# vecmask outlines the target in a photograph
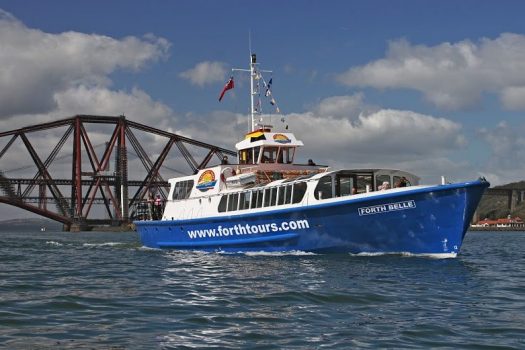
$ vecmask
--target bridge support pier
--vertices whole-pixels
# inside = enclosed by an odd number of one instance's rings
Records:
[[[476,209],[472,218],[471,223],[471,224],[475,224],[480,220],[479,215],[478,209]]]
[[[516,208],[517,201],[518,197],[518,191],[514,190],[510,190],[509,193],[508,202],[509,214],[513,212]]]

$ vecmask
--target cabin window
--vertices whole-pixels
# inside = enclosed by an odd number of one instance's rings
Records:
[[[251,192],[242,192],[244,193],[240,193],[239,204],[239,210],[249,209],[250,207],[250,202]]]
[[[291,147],[281,147],[280,146],[279,151],[277,158],[277,163],[282,163],[291,164],[293,161],[293,159],[295,148]]]
[[[187,180],[183,181],[180,181],[176,183],[175,184],[172,195],[172,199],[175,200],[180,200],[189,198],[192,189],[194,184],[194,180]]]
[[[283,154],[284,150],[283,148],[279,148],[278,154],[277,157],[277,163],[284,163],[284,157],[283,159],[284,152]]]
[[[378,190],[382,190],[387,189],[392,187],[392,185],[390,181],[390,176],[388,175],[377,175],[376,178],[376,189]],[[388,184],[387,188],[386,189],[383,185],[384,183]]]
[[[252,191],[251,196],[251,208],[258,208],[262,207],[264,190],[260,189],[256,189]]]
[[[233,211],[237,210],[238,204],[238,199],[239,195],[236,193],[234,194],[230,194],[228,200],[228,211]]]
[[[259,159],[260,149],[259,147],[256,147],[252,149],[253,161],[249,161],[249,164],[256,163],[257,163]]]
[[[285,198],[285,194],[287,187],[288,186],[280,186],[278,190],[278,200],[277,205],[283,205],[284,203]]]
[[[301,202],[306,192],[307,186],[308,185],[304,182],[300,182],[293,185],[293,192],[292,203],[296,204],[297,203]]]
[[[276,206],[277,188],[275,187],[272,188],[267,188],[265,191],[264,201],[264,205],[265,207],[272,206]]]
[[[251,206],[249,207],[253,208],[256,208],[257,199],[258,193],[257,191],[252,191],[251,194]]]
[[[336,196],[340,197],[341,196],[347,196],[353,194],[354,194],[358,191],[354,188],[354,177],[356,176],[342,174],[338,174],[336,178],[337,179],[336,184]]]
[[[271,188],[270,190],[269,188],[265,190],[264,203],[264,207],[268,207],[270,204],[271,192]]]
[[[278,205],[289,204],[291,203],[292,193],[292,185],[284,185],[280,187],[279,187],[277,191],[278,193],[278,199],[276,204]]]
[[[319,200],[320,199],[326,199],[331,198],[333,197],[332,184],[332,176],[328,175],[327,175],[320,178],[314,192],[314,197]]]
[[[293,160],[293,154],[294,148],[286,147],[279,147],[279,149],[277,159],[277,163],[282,163],[291,164]]]
[[[292,191],[292,185],[287,185],[286,187],[285,200],[285,204],[289,204],[291,203]]]
[[[275,163],[278,151],[278,147],[264,147],[261,159],[261,163]]]
[[[411,186],[411,184],[409,180],[405,177],[398,176],[394,176],[393,179],[394,188],[395,187],[404,187]],[[400,186],[404,179],[405,186]]]
[[[241,150],[239,153],[239,163],[242,164],[248,164],[252,163],[250,157],[251,153],[250,151],[252,150]]]
[[[284,163],[291,164],[293,161],[295,149],[294,147],[287,147],[281,149],[282,157]]]
[[[246,192],[245,194],[244,192],[239,194],[239,208],[237,209],[241,210],[245,209],[245,202]]]
[[[263,196],[264,192],[262,189],[257,191],[257,195],[256,206],[257,208],[261,208],[263,203]],[[252,208],[254,208],[253,205]]]
[[[218,212],[224,212],[226,211],[227,199],[227,197],[229,196],[225,195],[221,197],[218,208]]]
[[[271,196],[270,201],[270,206],[274,206],[276,205],[277,195],[277,189],[275,186],[273,189],[272,187],[270,192]]]
[[[356,185],[357,189],[357,193],[365,193],[372,190],[372,175],[358,175],[357,178]]]

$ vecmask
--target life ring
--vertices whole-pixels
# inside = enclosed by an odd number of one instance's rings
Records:
[[[221,180],[225,181],[228,178],[236,175],[236,173],[234,169],[230,167],[227,167],[223,169],[221,173]]]

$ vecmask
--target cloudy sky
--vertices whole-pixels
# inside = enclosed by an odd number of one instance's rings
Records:
[[[337,167],[389,167],[400,168],[420,175],[425,183],[437,182],[442,174],[454,182],[484,176],[495,185],[522,180],[525,176],[525,5],[524,1],[390,1],[266,1],[257,3],[246,1],[49,1],[0,1],[0,130],[4,131],[79,114],[124,115],[129,119],[230,148],[246,130],[249,105],[247,75],[235,73],[236,86],[219,104],[218,95],[234,68],[247,68],[249,55],[249,32],[252,47],[263,69],[272,70],[273,94],[289,127],[305,144],[301,157]],[[39,147],[51,149],[59,136],[50,135],[34,141]],[[263,112],[272,113],[275,109],[263,100]],[[2,159],[2,170],[9,170],[9,163]],[[283,127],[277,116],[275,126]],[[23,165],[25,155],[16,161]]]

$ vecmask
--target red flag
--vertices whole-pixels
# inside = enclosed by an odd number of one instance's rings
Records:
[[[234,81],[232,76],[227,83],[225,85],[219,97],[219,101],[221,101],[226,91],[234,88]]]

